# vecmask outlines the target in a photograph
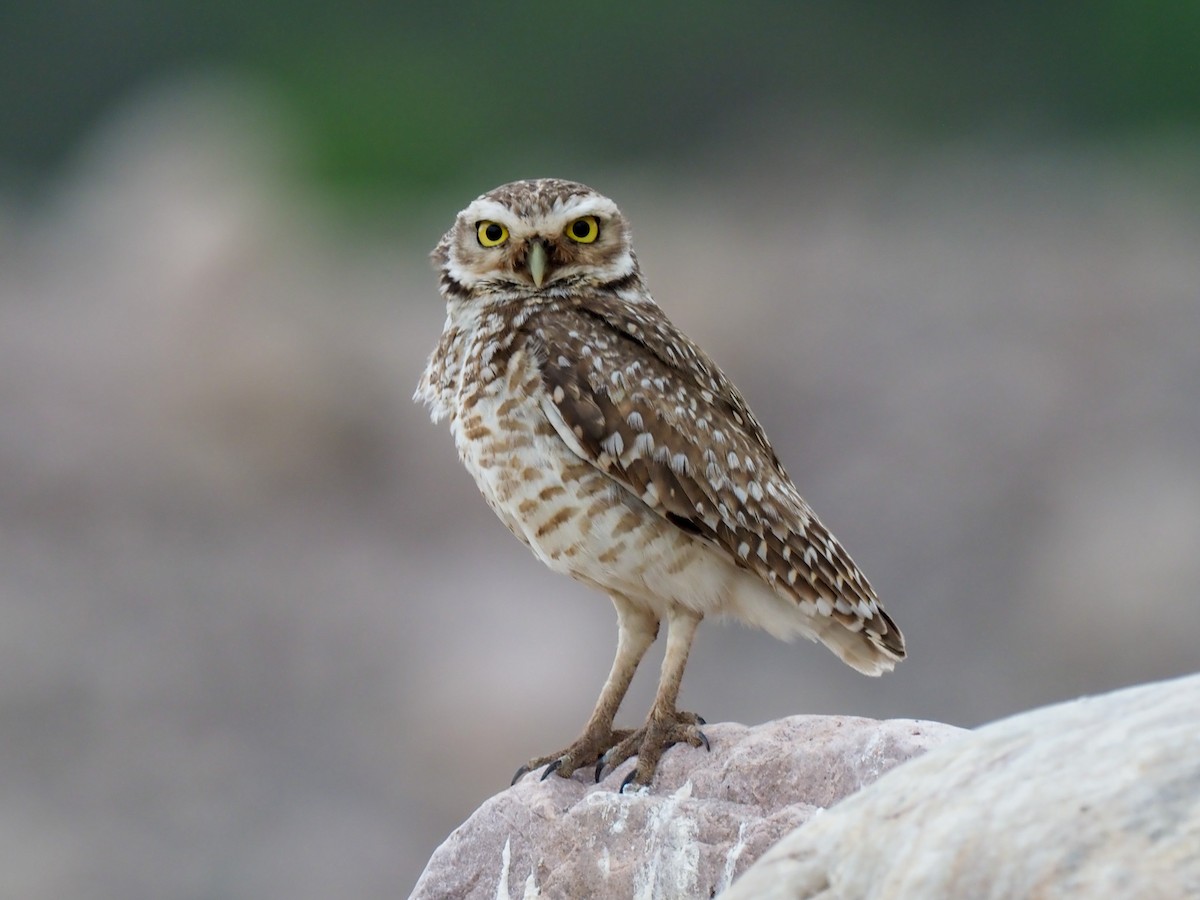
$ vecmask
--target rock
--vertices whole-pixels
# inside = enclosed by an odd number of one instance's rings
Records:
[[[730,723],[705,726],[712,752],[684,746],[673,747],[664,756],[651,789],[615,792],[634,762],[624,763],[595,785],[590,771],[581,770],[568,780],[553,776],[542,783],[538,771],[487,801],[436,850],[413,891],[412,898],[712,897],[772,845],[823,807],[832,805],[900,763],[964,732],[949,725],[909,720],[878,721],[846,717],[797,716],[753,727]]]
[[[994,723],[899,768],[834,809],[824,812],[770,850],[723,896],[729,900],[797,900],[801,898],[974,898],[1194,898],[1200,897],[1200,676],[1190,676],[1043,708]]]

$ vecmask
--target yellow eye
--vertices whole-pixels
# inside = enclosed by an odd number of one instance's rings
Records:
[[[503,224],[488,220],[484,220],[477,223],[477,235],[479,243],[484,247],[495,247],[501,245],[508,239],[509,233],[507,228]]]
[[[596,216],[585,216],[575,220],[568,225],[566,233],[570,239],[578,243],[593,243],[599,236],[599,224]]]

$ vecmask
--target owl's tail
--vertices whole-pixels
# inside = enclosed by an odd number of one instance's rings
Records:
[[[893,670],[896,663],[906,657],[905,641],[901,632],[891,619],[881,608],[872,618],[862,623],[862,630],[852,630],[835,617],[813,620],[817,640],[824,644],[843,661],[865,675],[878,676]]]
[[[784,641],[802,637],[822,643],[847,664],[866,675],[877,676],[889,671],[906,656],[905,641],[894,621],[881,609],[872,594],[872,615],[864,619],[858,609],[842,611],[835,608],[829,614],[821,614],[814,603],[797,603],[792,595],[774,589],[743,569],[737,571],[732,587],[724,596],[726,604],[722,611],[745,623],[762,629]]]

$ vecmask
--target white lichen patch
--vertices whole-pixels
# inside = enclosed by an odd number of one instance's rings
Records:
[[[662,897],[697,897],[697,883],[700,848],[697,840],[698,824],[687,809],[682,808],[693,792],[690,778],[663,803],[654,808],[648,817],[645,828],[647,849],[646,863],[634,876],[634,899],[639,900],[651,900]]]
[[[742,821],[739,825],[737,839],[726,855],[723,870],[716,887],[718,893],[725,890],[732,882],[738,860],[746,847],[746,823]]]
[[[497,900],[515,900],[509,890],[509,886],[511,863],[511,838],[507,838],[501,856],[501,867],[495,896]],[[536,881],[535,873],[531,871],[525,882],[523,891],[517,900],[538,900],[542,896]]]

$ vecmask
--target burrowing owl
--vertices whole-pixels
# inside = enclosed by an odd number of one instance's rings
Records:
[[[433,252],[448,313],[444,331],[415,392],[436,421],[448,417],[459,455],[498,518],[547,566],[607,593],[616,607],[619,632],[613,667],[581,736],[563,750],[530,760],[516,775],[549,764],[543,778],[595,764],[597,774],[635,755],[638,763],[623,783],[649,783],[664,749],[678,742],[707,746],[700,717],[676,710],[681,677],[697,625],[705,615],[726,614],[786,640],[798,636],[821,641],[845,662],[867,675],[879,675],[905,656],[904,639],[856,565],[799,494],[742,395],[708,356],[668,320],[646,289],[632,245],[628,223],[612,201],[584,185],[551,178],[509,183],[479,197],[461,212]],[[637,667],[665,618],[669,629],[658,692],[645,724],[634,731],[613,730],[614,717]]]

